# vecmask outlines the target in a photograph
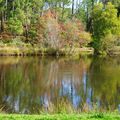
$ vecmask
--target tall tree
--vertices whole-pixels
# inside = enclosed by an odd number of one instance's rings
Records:
[[[72,0],[72,16],[74,14],[74,10],[75,4],[75,0]]]
[[[95,6],[93,13],[93,24],[94,32],[93,30],[94,44],[95,51],[96,53],[105,52],[109,52],[107,51],[109,47],[111,47],[110,45],[112,42],[113,44],[116,39],[117,41],[116,36],[118,35],[119,37],[120,31],[120,23],[118,18],[117,17],[117,10],[114,5],[113,5],[110,3],[108,3],[104,9],[104,4],[99,4]]]
[[[0,0],[0,15],[1,25],[0,29],[1,27],[0,31],[3,32],[4,30],[4,17],[5,5],[5,1],[4,0]]]

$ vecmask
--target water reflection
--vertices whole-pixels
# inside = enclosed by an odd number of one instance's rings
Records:
[[[99,59],[98,58],[94,59],[91,65],[89,76],[90,76],[91,83],[91,87],[92,87],[94,92],[94,96],[96,96],[96,98],[93,102],[97,101],[98,102],[99,100],[99,104],[105,109],[112,109],[112,110],[116,108],[120,103],[120,63],[119,58],[103,58]]]
[[[29,57],[27,58],[1,58],[0,61],[0,103],[1,107],[3,107],[5,111],[12,113],[12,112],[23,113],[36,113],[44,109],[46,111],[52,111],[50,112],[56,111],[58,112],[62,110],[70,110],[74,108],[76,110],[85,111],[97,108],[106,110],[110,109],[112,110],[117,109],[120,102],[120,73],[120,64],[119,59],[105,58],[106,59],[98,58],[81,58],[78,60],[73,60],[65,58],[56,59],[50,58],[37,58]]]

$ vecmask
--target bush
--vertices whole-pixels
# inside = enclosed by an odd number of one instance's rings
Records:
[[[59,49],[66,47],[64,46],[75,47],[83,47],[87,45],[91,40],[91,35],[89,33],[85,32],[84,26],[82,24],[78,19],[73,18],[72,20],[68,20],[64,23],[59,21],[56,14],[50,11],[49,10],[46,14],[39,19],[37,31],[37,39],[42,45],[42,46],[50,48]]]
[[[66,46],[68,44],[70,47],[71,45],[75,47],[77,44],[77,47],[83,47],[87,45],[91,40],[91,35],[89,33],[85,32],[84,27],[81,22],[77,19],[73,19],[72,21],[70,20],[66,22],[66,23],[62,25],[62,33],[61,31],[62,36],[61,36],[65,43]]]

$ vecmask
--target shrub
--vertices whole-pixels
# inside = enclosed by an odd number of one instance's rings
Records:
[[[42,17],[40,17],[37,28],[37,40],[42,46],[50,48],[59,49],[60,49],[66,46],[73,47],[83,47],[87,45],[91,40],[91,35],[89,33],[85,32],[84,26],[82,24],[78,19],[73,18],[72,20],[68,20],[64,23],[59,21],[57,18],[57,14],[51,11],[47,11]]]
[[[89,33],[85,32],[84,27],[80,21],[76,19],[73,19],[71,22],[70,20],[66,22],[66,23],[62,25],[62,30],[61,35],[62,39],[64,39],[65,44],[68,44],[69,46],[73,45],[71,46],[75,46],[77,45],[79,47],[83,47],[87,45],[91,40],[91,35]]]

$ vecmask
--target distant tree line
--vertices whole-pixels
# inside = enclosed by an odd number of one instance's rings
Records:
[[[110,49],[113,44],[116,46],[119,42],[120,24],[119,16],[120,14],[120,0],[0,0],[0,23],[1,21],[0,28],[0,38],[3,42],[6,39],[14,38],[19,37],[23,42],[32,44],[33,45],[38,45],[43,47],[47,47],[60,48],[67,46],[70,47],[70,46],[79,47],[88,46],[88,43],[95,48],[95,52],[99,54],[104,52],[109,53]],[[91,40],[92,37],[92,42]]]

